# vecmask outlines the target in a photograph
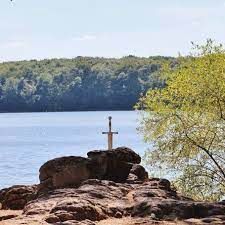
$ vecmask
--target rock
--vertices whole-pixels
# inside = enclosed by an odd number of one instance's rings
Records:
[[[160,188],[168,190],[171,190],[171,186],[170,182],[166,179],[160,179],[158,185],[159,183]]]
[[[91,220],[92,221],[98,221],[106,218],[106,217],[101,208],[86,199],[83,200],[79,199],[79,201],[75,200],[65,200],[56,205],[51,211],[50,213],[56,215],[60,220],[62,222],[69,220],[74,220],[81,221],[87,219]]]
[[[108,151],[110,150],[103,151],[97,150],[88,152],[87,154],[89,159],[93,161],[95,165],[99,165],[100,166],[95,167],[99,169],[95,170],[95,178],[115,181],[116,182],[125,182],[128,176],[133,165],[132,163],[140,163],[141,159],[139,155],[137,154],[132,150],[128,148],[122,147],[113,150]]]
[[[165,179],[155,178],[148,178],[148,174],[142,166],[138,164],[140,160],[138,155],[128,148],[120,148],[110,151],[93,151],[88,153],[89,158],[75,157],[64,157],[51,160],[43,165],[40,170],[40,184],[37,191],[37,186],[16,186],[6,189],[0,190],[0,201],[3,208],[16,209],[23,209],[23,214],[14,218],[14,214],[0,215],[0,220],[6,220],[8,224],[13,224],[17,225],[28,224],[79,225],[138,224],[172,224],[225,224],[225,205],[223,201],[218,203],[201,202],[197,202],[189,198],[182,196],[172,189],[169,181]]]
[[[121,212],[117,211],[115,214],[115,218],[122,218],[122,216],[123,216]]]
[[[17,185],[9,188],[2,189],[0,192],[0,200],[2,207],[2,209],[11,209],[16,210],[23,209],[27,202],[31,201],[32,200],[36,197],[37,187],[37,185],[30,186],[26,186],[22,185],[21,186]]]
[[[133,184],[137,183],[141,183],[143,182],[139,180],[137,176],[131,173],[129,173],[128,178],[127,177],[126,183]]]
[[[67,188],[50,191],[39,197],[35,200],[28,203],[24,209],[24,215],[34,215],[33,212],[39,213],[35,215],[49,214],[45,220],[49,223],[63,222],[71,220],[81,221],[85,220],[96,221],[102,220],[110,216],[113,217],[121,217],[126,207],[126,202],[121,201],[128,193],[131,187],[126,184],[117,183],[110,181],[104,181],[93,179],[85,181],[81,184],[79,188]]]
[[[56,223],[56,225],[96,225],[96,223],[92,222],[94,221],[86,220],[80,221],[72,220],[68,220],[70,221],[60,222]]]
[[[48,216],[45,220],[47,223],[56,224],[54,223],[61,222],[59,218],[55,215],[52,215]]]
[[[132,174],[136,175],[138,179],[139,180],[144,181],[148,179],[148,174],[143,166],[142,166],[138,164],[134,164],[131,169],[130,172]]]
[[[220,220],[210,217],[202,219],[202,222],[210,224],[208,223],[214,223],[214,224],[219,221],[220,221]]]
[[[131,149],[126,147],[121,147],[111,150],[97,150],[91,151],[87,153],[88,157],[89,158],[93,159],[94,158],[99,158],[99,157],[107,155],[107,157],[114,159],[118,161],[129,162],[129,163],[138,164],[141,162],[141,157]]]
[[[117,182],[125,182],[129,174],[132,167],[132,164],[124,162],[117,161],[114,159],[112,160],[108,159],[107,162],[107,168],[105,173],[102,179],[107,180],[109,180]]]
[[[40,189],[51,188],[56,188],[73,186],[78,185],[83,181],[89,179],[91,176],[91,160],[81,157],[69,156],[71,157],[66,157],[58,158],[51,160],[44,164],[39,170],[40,174],[39,176],[41,185],[40,184]]]
[[[19,215],[10,214],[12,215],[6,215],[0,216],[0,221],[11,219],[16,217]]]
[[[51,224],[90,224],[97,224],[97,221],[105,220],[108,218],[115,218],[120,219],[128,217],[135,221],[138,218],[147,218],[153,221],[175,221],[179,220],[182,221],[194,218],[202,222],[205,217],[205,221],[225,221],[225,206],[221,204],[216,203],[196,202],[192,200],[188,200],[184,197],[179,195],[169,187],[169,181],[162,179],[152,179],[138,183],[134,183],[130,184],[126,183],[118,183],[106,180],[90,179],[82,182],[78,187],[58,189],[46,192],[27,204],[24,209],[24,216],[35,215],[47,215],[44,220]]]
[[[77,157],[73,156],[58,158],[49,161],[43,165],[40,169],[40,174],[39,176],[40,180],[39,191],[43,191],[53,189],[64,187],[72,187],[79,186],[84,180],[91,179],[111,180],[117,182],[125,182],[128,176],[133,165],[132,163],[140,163],[141,159],[134,151],[128,148],[122,147],[111,151],[92,151],[87,154],[89,158]],[[145,175],[140,172],[139,173],[140,177]]]

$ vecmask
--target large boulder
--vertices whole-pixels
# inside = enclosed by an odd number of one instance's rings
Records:
[[[87,153],[89,159],[93,161],[95,165],[102,165],[97,167],[100,170],[95,170],[95,178],[106,180],[109,180],[117,182],[125,182],[128,176],[133,165],[133,163],[140,163],[141,161],[141,157],[132,150],[126,147],[122,147],[111,150],[97,150],[91,151]]]
[[[141,159],[140,156],[130,149],[125,147],[121,147],[114,150],[108,151],[109,150],[101,151],[92,151],[88,152],[88,158],[71,156],[67,157],[63,157],[54,159],[47,162],[40,168],[40,176],[39,174],[40,181],[39,190],[44,190],[60,188],[67,187],[75,187],[80,185],[84,181],[88,179],[110,180],[117,182],[125,182],[133,166],[133,163],[140,163]]]
[[[70,156],[68,157],[57,158],[47,162],[42,166],[41,167],[39,171],[40,184],[39,188],[41,189],[66,187],[79,185],[82,181],[89,179],[92,175],[92,161],[89,159],[81,157]]]
[[[98,158],[104,156],[104,157],[107,156],[107,157],[115,160],[120,161],[136,164],[139,164],[141,161],[141,157],[131,149],[126,147],[118,147],[118,148],[111,150],[97,150],[91,151],[87,153],[88,157],[89,158],[93,159]]]
[[[3,209],[7,209],[18,210],[23,209],[27,202],[31,201],[31,200],[35,199],[37,190],[37,185],[29,186],[20,185],[16,185],[9,188],[2,189],[0,192],[0,198],[1,208]]]

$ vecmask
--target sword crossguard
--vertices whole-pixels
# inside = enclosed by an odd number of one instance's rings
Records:
[[[108,117],[109,121],[109,131],[107,132],[102,132],[102,134],[107,134],[108,136],[108,150],[112,150],[113,146],[113,134],[118,134],[118,132],[112,132],[112,122],[111,124],[112,117],[110,116]]]

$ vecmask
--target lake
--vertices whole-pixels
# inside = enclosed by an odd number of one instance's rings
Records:
[[[114,147],[123,146],[128,146],[137,152],[142,156],[148,146],[143,143],[141,135],[137,133],[136,129],[138,125],[139,113],[132,111],[100,111],[96,112],[65,112],[43,113],[8,113],[0,114],[0,188],[2,188],[17,184],[33,184],[39,182],[38,175],[40,166],[47,161],[56,157],[73,155],[80,156],[85,156],[88,151],[95,149],[107,149],[107,136],[102,134],[102,131],[108,131],[108,116],[113,116],[112,125],[113,131],[117,131],[120,133],[114,136]]]

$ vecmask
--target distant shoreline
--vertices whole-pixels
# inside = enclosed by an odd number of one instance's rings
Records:
[[[26,111],[10,112],[0,112],[0,114],[18,114],[33,113],[67,113],[82,112],[114,112],[119,111],[117,112],[133,111],[138,111],[136,110],[116,110],[111,109],[107,110],[85,110],[69,111]]]
[[[163,57],[140,58],[132,56],[128,56],[120,59],[88,58],[62,59],[57,59],[37,61],[30,61],[6,63],[0,64],[0,112],[8,113],[15,112],[36,112],[81,111],[132,110],[134,106],[139,100],[148,90],[165,87],[165,81],[161,75],[161,68],[164,63],[174,63],[176,59]]]

